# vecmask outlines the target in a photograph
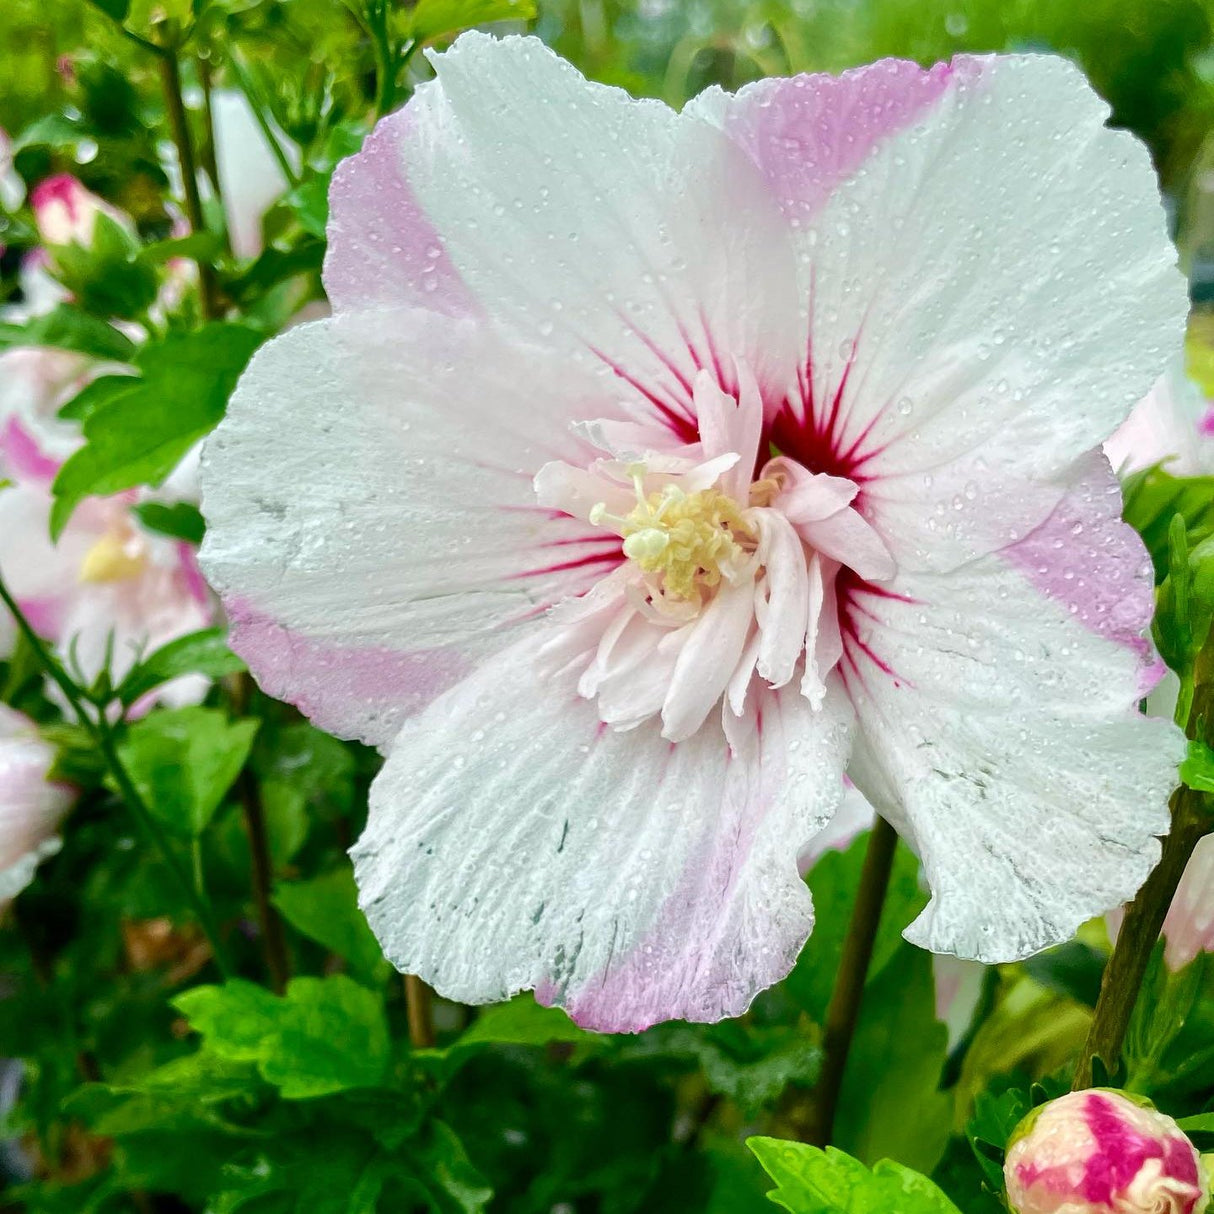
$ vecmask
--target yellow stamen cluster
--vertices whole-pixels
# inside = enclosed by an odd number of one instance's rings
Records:
[[[140,544],[132,541],[132,537],[119,530],[111,530],[105,534],[89,549],[80,568],[79,581],[97,583],[114,582],[137,576],[145,569],[147,558]]]
[[[728,575],[731,568],[742,564],[755,539],[736,501],[713,488],[689,494],[670,484],[661,491],[645,494],[643,486],[644,467],[635,466],[630,469],[638,504],[623,518],[607,515],[604,503],[595,507],[590,516],[592,523],[614,522],[624,537],[623,552],[645,572],[659,577],[662,596],[672,600],[699,602]]]

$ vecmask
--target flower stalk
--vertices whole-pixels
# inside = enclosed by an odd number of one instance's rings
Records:
[[[891,876],[898,838],[896,831],[883,817],[878,816],[870,835],[856,897],[824,1026],[824,1060],[815,1091],[810,1123],[803,1140],[823,1148],[831,1142],[835,1118],[850,1049],[857,1025],[866,981]]]

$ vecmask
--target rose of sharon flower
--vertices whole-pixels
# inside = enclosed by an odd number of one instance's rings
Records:
[[[1015,1214],[1201,1214],[1210,1202],[1198,1152],[1171,1118],[1116,1091],[1098,1089],[1070,1093],[1034,1111],[1016,1131],[1006,1157],[1005,1176],[1009,1203]]]
[[[288,332],[257,353],[204,457],[205,568],[226,599],[235,644],[269,693],[291,699],[324,728],[387,750],[355,857],[362,904],[389,958],[456,999],[481,1003],[528,987],[593,1028],[635,1030],[667,1016],[706,1021],[738,1013],[790,968],[813,923],[796,853],[828,821],[849,776],[922,856],[933,899],[906,934],[924,947],[993,961],[1028,955],[1135,891],[1156,859],[1183,743],[1175,726],[1135,712],[1150,670],[1151,575],[1141,542],[1120,521],[1118,483],[1097,449],[1177,350],[1187,306],[1145,148],[1103,124],[1108,110],[1069,63],[1049,57],[965,58],[925,71],[906,61],[706,93],[680,113],[587,81],[536,40],[467,34],[432,61],[437,74],[335,174],[326,283],[335,316]]]
[[[0,705],[0,909],[29,884],[39,863],[57,851],[60,845],[56,831],[76,795],[71,787],[47,779],[54,757],[54,749],[40,737],[33,722],[5,705]]]
[[[131,668],[140,652],[146,653],[178,637],[212,625],[212,605],[190,545],[145,530],[132,509],[139,499],[134,492],[85,500],[74,513],[56,544],[48,538],[52,499],[50,488],[60,464],[45,454],[15,415],[6,421],[0,416],[0,474],[14,483],[0,492],[0,574],[37,632],[73,656],[87,678],[98,675],[109,659],[112,676],[119,681]],[[203,676],[186,676],[158,690],[157,699],[173,704],[197,703],[209,686]]]

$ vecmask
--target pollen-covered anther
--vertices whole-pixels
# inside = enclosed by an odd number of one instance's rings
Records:
[[[591,523],[613,525],[624,538],[623,553],[657,581],[656,588],[665,599],[698,602],[723,580],[733,580],[747,564],[757,542],[755,534],[744,518],[740,505],[729,496],[711,488],[688,494],[674,484],[646,494],[644,485],[645,467],[631,464],[629,470],[638,504],[625,516],[609,515],[603,502],[596,505],[590,513]]]

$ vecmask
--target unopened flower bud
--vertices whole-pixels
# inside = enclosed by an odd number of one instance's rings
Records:
[[[1004,1166],[1009,1203],[1015,1214],[1200,1214],[1208,1208],[1209,1195],[1198,1152],[1173,1119],[1121,1092],[1099,1089],[1070,1093],[1035,1110],[1014,1133]]]
[[[58,174],[44,180],[31,191],[30,202],[42,241],[49,246],[75,244],[88,248],[92,245],[97,216],[104,213],[124,228],[129,228],[130,222],[128,218],[89,190],[76,178],[68,174]]]

